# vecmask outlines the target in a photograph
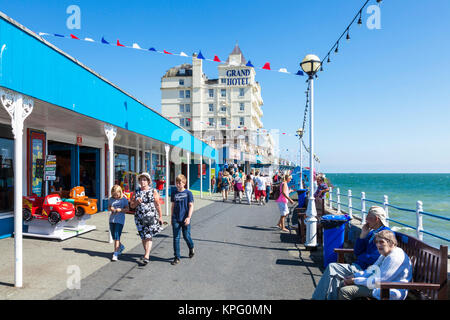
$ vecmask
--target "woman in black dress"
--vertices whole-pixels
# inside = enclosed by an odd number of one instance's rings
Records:
[[[130,209],[136,209],[135,216],[135,221],[138,232],[141,238],[145,253],[141,260],[142,265],[146,265],[149,261],[149,257],[152,246],[152,242],[153,236],[162,231],[162,214],[159,201],[159,193],[154,188],[150,187],[151,183],[151,179],[149,173],[142,173],[138,176],[138,180],[140,187],[136,191],[130,203]]]

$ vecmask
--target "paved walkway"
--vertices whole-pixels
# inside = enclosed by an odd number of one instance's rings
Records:
[[[24,239],[24,289],[13,288],[13,239],[0,240],[1,250],[8,241],[8,265],[0,263],[0,299],[164,299],[168,300],[265,299],[269,300],[292,299],[309,299],[322,272],[318,268],[320,257],[318,252],[311,254],[301,246],[295,233],[281,233],[275,226],[278,219],[278,208],[273,201],[262,207],[254,205],[223,203],[216,196],[209,200],[196,198],[196,209],[192,221],[192,235],[196,250],[196,256],[189,260],[186,244],[181,240],[181,263],[175,267],[170,264],[173,256],[171,227],[167,228],[154,239],[150,263],[144,267],[137,265],[137,259],[144,253],[131,215],[127,215],[123,239],[126,249],[118,262],[110,262],[112,245],[107,242],[106,216],[101,214],[92,217],[98,219],[97,230],[60,242],[32,239]],[[67,285],[73,283],[73,266],[79,267],[82,279],[80,289],[67,289]]]

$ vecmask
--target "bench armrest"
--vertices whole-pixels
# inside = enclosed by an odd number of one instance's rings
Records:
[[[423,283],[411,282],[407,283],[401,282],[380,282],[380,299],[383,300],[388,300],[389,298],[389,289],[404,289],[413,290],[411,289],[418,290],[439,290],[441,284]]]
[[[353,253],[354,251],[354,249],[353,249],[335,248],[334,251],[338,255],[337,262],[339,263],[343,263],[345,262],[344,258],[344,254],[349,253]]]

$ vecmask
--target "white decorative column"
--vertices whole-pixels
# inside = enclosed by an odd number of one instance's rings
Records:
[[[203,198],[203,157],[201,153],[200,158],[200,198]]]
[[[190,190],[190,152],[187,152],[187,185],[186,189]]]
[[[114,140],[117,134],[117,128],[111,125],[107,124],[104,125],[104,130],[108,141],[109,159],[109,164],[108,171],[109,175],[108,180],[108,194],[110,198],[111,196],[111,190],[114,184]],[[109,243],[112,243],[113,241],[112,237],[110,232],[108,232],[109,236]],[[109,218],[110,214],[111,213],[107,214],[108,219],[108,223],[107,225],[109,226]],[[109,231],[109,227],[108,228]]]
[[[212,194],[212,190],[211,179],[212,179],[211,174],[211,158],[209,158],[209,193],[211,198]]]
[[[22,95],[14,93],[8,90],[0,89],[1,102],[11,118],[11,124],[14,137],[14,233],[15,255],[15,287],[23,287],[23,246],[22,248],[23,242],[22,230],[23,226],[22,205],[23,184],[22,179],[22,157],[23,135],[23,125],[25,120],[31,113],[33,109],[34,103],[32,99],[23,97]]]
[[[170,170],[169,157],[170,145],[165,144],[165,153],[166,159],[165,163],[166,169],[166,178],[165,197],[165,215],[168,216],[169,216],[169,183],[170,183],[169,176],[170,178],[169,171]]]

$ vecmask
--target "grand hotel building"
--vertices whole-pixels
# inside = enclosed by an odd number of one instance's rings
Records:
[[[218,79],[209,79],[203,72],[202,67],[203,59],[199,59],[195,53],[192,58],[192,64],[185,64],[169,69],[161,80],[161,96],[162,114],[176,124],[192,132],[194,136],[217,148],[219,152],[219,161],[250,165],[256,163],[274,163],[275,142],[271,133],[264,129],[261,119],[263,115],[262,107],[263,103],[260,84],[255,80],[255,69],[246,65],[247,63],[238,45],[236,45],[226,62],[218,65]]]

